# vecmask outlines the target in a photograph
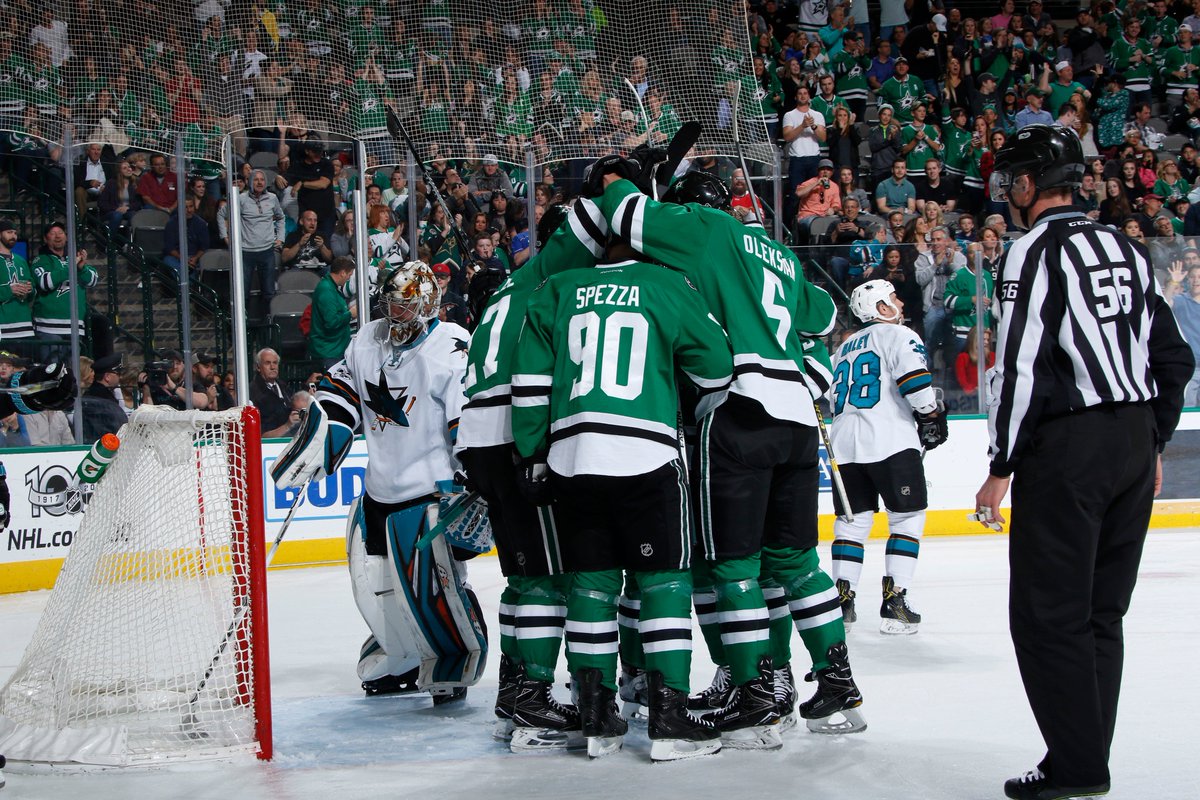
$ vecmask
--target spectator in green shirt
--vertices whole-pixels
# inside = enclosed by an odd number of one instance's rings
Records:
[[[328,369],[342,359],[351,339],[351,321],[357,317],[357,305],[348,305],[341,291],[353,276],[355,268],[354,258],[343,256],[332,261],[329,273],[322,278],[313,291],[312,299],[311,326],[308,338],[308,354],[310,358],[321,359],[323,368]]]

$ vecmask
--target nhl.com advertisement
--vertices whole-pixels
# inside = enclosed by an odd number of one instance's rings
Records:
[[[87,447],[9,450],[0,454],[8,475],[11,521],[0,537],[0,593],[50,587],[77,534],[93,491],[119,491],[103,481],[80,492],[67,492],[74,472]],[[274,562],[276,566],[327,563],[344,560],[344,538],[349,505],[362,494],[368,458],[364,441],[359,439],[335,474],[309,484]],[[977,524],[966,521],[977,490],[987,472],[987,425],[982,417],[951,419],[949,441],[924,457],[929,498],[926,534],[983,533]],[[1185,411],[1178,430],[1164,457],[1164,489],[1157,504],[1153,527],[1196,527],[1200,521],[1200,411]],[[297,489],[277,489],[269,479],[269,468],[287,444],[282,439],[263,442],[263,492],[266,538],[272,541],[296,498]],[[819,466],[821,533],[827,539],[832,529],[832,469],[823,446]],[[882,514],[877,515],[875,535],[886,533]]]

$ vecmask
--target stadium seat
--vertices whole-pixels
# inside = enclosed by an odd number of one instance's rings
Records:
[[[314,270],[292,269],[283,272],[277,276],[277,294],[299,293],[306,295],[310,295],[320,281],[320,277]]]
[[[275,152],[265,151],[261,151],[255,153],[250,156],[249,161],[250,166],[254,169],[269,169],[274,170],[278,168],[278,157]]]

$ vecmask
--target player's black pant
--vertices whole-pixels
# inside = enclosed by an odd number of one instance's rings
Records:
[[[562,573],[563,569],[552,508],[536,508],[520,493],[517,483],[512,444],[470,448],[460,452],[460,460],[480,495],[486,501],[502,572],[505,577],[540,577]]]
[[[1114,730],[1123,662],[1122,618],[1128,609],[1151,513],[1155,461],[1153,416],[1148,406],[1120,405],[1087,410],[1041,423],[1034,433],[1031,452],[1019,462],[1012,488],[1013,506],[1010,539],[1010,626],[1022,679],[1034,714],[1048,748],[1040,768],[1056,785],[1068,787],[1091,786],[1109,782],[1108,757]]]

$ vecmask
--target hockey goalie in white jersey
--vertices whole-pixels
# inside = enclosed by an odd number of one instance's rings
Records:
[[[914,574],[924,525],[927,496],[921,448],[931,449],[946,441],[947,429],[944,407],[937,397],[927,365],[925,348],[918,334],[903,325],[902,305],[889,281],[871,280],[856,288],[850,298],[850,310],[864,325],[835,349],[833,361],[831,445],[838,461],[852,513],[848,522],[835,496],[838,517],[834,524],[833,571],[846,626],[856,621],[854,600],[863,562],[864,547],[881,496],[887,512],[889,535],[886,550],[880,632],[890,634],[915,634],[921,617],[907,603],[907,589]]]
[[[271,471],[278,486],[302,487],[333,472],[348,450],[361,424],[369,454],[363,497],[352,508],[347,534],[347,549],[355,599],[371,633],[360,654],[358,670],[367,694],[429,690],[436,702],[461,697],[483,672],[486,654],[486,635],[478,602],[465,582],[465,567],[440,535],[424,550],[415,543],[436,523],[440,490],[451,484],[457,468],[453,447],[462,405],[469,332],[456,324],[436,321],[441,295],[429,266],[413,261],[389,268],[381,280],[377,306],[382,317],[364,326],[352,340],[343,359],[326,373],[310,406],[305,424]]]

